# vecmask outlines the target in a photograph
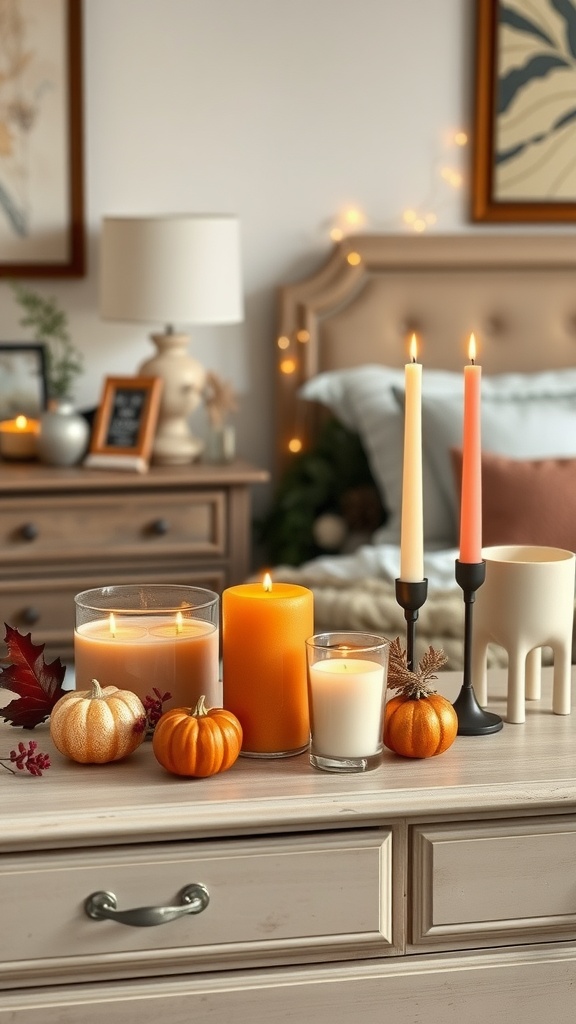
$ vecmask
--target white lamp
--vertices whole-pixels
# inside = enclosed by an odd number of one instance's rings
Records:
[[[173,324],[235,323],[243,320],[239,222],[236,216],[222,214],[188,214],[149,216],[110,216],[103,219],[100,277],[100,311],[105,320],[156,322],[166,324],[164,333],[151,334],[158,353],[139,367],[139,375],[162,377],[164,384],[158,424],[152,456],[154,462],[164,464],[188,463],[201,454],[203,443],[191,434],[187,419],[200,400],[206,377],[204,367],[187,353],[189,335],[175,332]]]

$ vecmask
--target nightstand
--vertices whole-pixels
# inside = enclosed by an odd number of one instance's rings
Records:
[[[0,620],[31,634],[35,643],[46,643],[45,655],[72,659],[75,593],[97,586],[144,582],[182,583],[207,587],[217,592],[246,578],[250,571],[251,539],[251,486],[268,480],[268,472],[243,461],[214,465],[198,463],[173,467],[152,467],[144,474],[112,470],[51,467],[36,463],[14,463],[0,462]]]

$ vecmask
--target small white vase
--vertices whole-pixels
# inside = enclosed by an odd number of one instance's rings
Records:
[[[38,439],[38,456],[41,462],[49,465],[68,466],[78,463],[86,453],[90,432],[87,420],[75,411],[73,403],[68,399],[57,399],[49,401],[48,409],[40,415],[40,431]]]

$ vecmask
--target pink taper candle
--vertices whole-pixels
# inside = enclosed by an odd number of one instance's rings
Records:
[[[473,332],[470,336],[468,355],[471,363],[464,368],[464,409],[462,473],[460,519],[460,561],[467,563],[478,563],[482,561],[482,499],[481,476],[481,366],[476,364],[476,341]]]
[[[423,558],[423,506],[422,483],[422,438],[421,413],[422,366],[417,361],[417,339],[414,333],[411,338],[410,349],[411,362],[405,365],[405,395],[403,473],[401,524],[400,567],[400,579],[407,582],[418,582],[424,579]]]

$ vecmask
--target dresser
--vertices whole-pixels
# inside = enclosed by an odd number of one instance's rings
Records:
[[[219,465],[195,464],[173,467],[153,467],[145,474],[115,470],[48,467],[36,462],[0,462],[0,620],[31,634],[36,643],[46,643],[46,654],[71,659],[73,653],[74,595],[82,590],[105,585],[145,582],[181,583],[202,586],[220,592],[224,587],[243,581],[250,571],[251,539],[251,492],[253,485],[265,482],[269,473],[242,461]]]
[[[0,1024],[189,1024],[270,1024],[273,1020],[317,1024],[450,1024],[573,1023],[576,977],[576,716],[552,715],[549,670],[545,671],[542,702],[529,704],[525,725],[508,725],[491,737],[459,737],[445,755],[425,761],[404,760],[386,752],[381,768],[364,775],[333,776],[310,768],[306,755],[270,761],[242,758],[226,773],[203,781],[172,778],[157,765],[148,742],[123,764],[80,767],[66,762],[52,749],[47,725],[33,732],[40,749],[50,751],[54,766],[40,779],[0,772],[2,827],[0,831]],[[490,708],[505,713],[502,671],[490,675]],[[3,724],[0,728],[0,756],[23,735]],[[445,673],[439,688],[453,700],[461,680]],[[111,917],[89,916],[103,903],[112,908]]]

